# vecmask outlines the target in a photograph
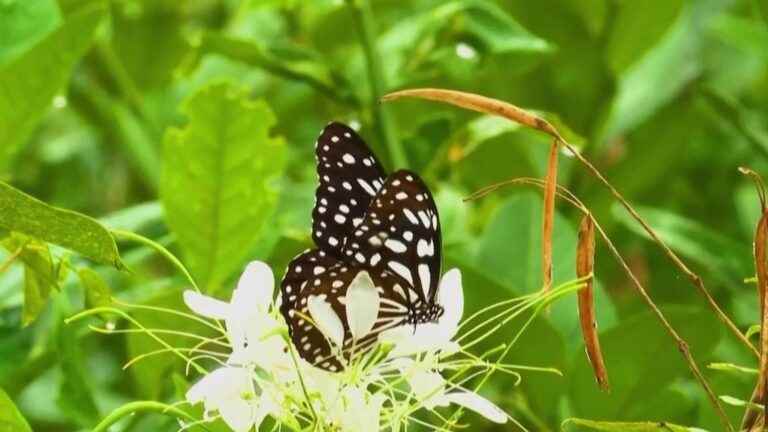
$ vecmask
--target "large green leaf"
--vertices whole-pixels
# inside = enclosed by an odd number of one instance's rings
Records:
[[[105,8],[101,2],[91,3],[69,16],[60,27],[36,44],[22,55],[0,68],[0,140],[3,144],[0,148],[0,172],[4,171],[11,159],[20,147],[25,142],[48,109],[54,97],[65,85],[75,64],[86,51],[89,46],[96,28],[104,14]]]
[[[515,294],[531,293],[542,288],[541,256],[542,216],[542,196],[529,190],[515,195],[499,205],[480,237],[478,248],[474,261],[474,266],[489,278],[501,284]],[[566,282],[575,278],[576,233],[570,222],[557,211],[554,220],[553,245],[553,279],[555,284]],[[554,304],[549,318],[565,339],[569,348],[580,347],[581,341],[575,296],[569,296]],[[595,288],[598,321],[604,329],[615,323],[615,314],[611,301],[598,283]]]
[[[161,198],[169,225],[176,234],[185,256],[195,276],[208,287],[215,287],[241,266],[249,251],[256,243],[274,211],[277,201],[277,191],[272,183],[282,171],[285,147],[282,139],[269,137],[269,132],[276,119],[264,101],[250,101],[245,90],[223,83],[206,87],[191,96],[184,104],[184,111],[190,119],[184,129],[172,129],[166,134],[164,150],[164,164],[161,182]]]
[[[16,189],[5,183],[0,182],[0,227],[75,251],[97,262],[112,265],[118,268],[122,267],[117,247],[111,234],[101,225],[90,217],[71,211],[50,206]]]
[[[595,384],[592,369],[581,352],[574,356],[571,369],[567,375],[570,380],[569,388],[570,402],[574,416],[629,421],[645,420],[649,417],[674,415],[673,421],[685,420],[683,407],[688,396],[681,391],[667,391],[676,380],[692,380],[689,370],[674,341],[650,312],[644,312],[623,321],[618,325],[600,335],[600,342],[610,376],[612,390],[610,394],[600,392]],[[720,339],[721,329],[717,320],[706,310],[672,306],[663,308],[665,315],[680,334],[688,342],[693,356],[701,364],[715,347]]]
[[[26,420],[21,414],[9,396],[0,388],[0,432],[33,432]]]
[[[614,74],[619,75],[635,61],[643,55],[648,48],[652,47],[676,19],[684,4],[683,0],[654,0],[639,2],[631,1],[621,1],[612,26],[612,30],[606,50],[607,61]]]
[[[617,93],[613,101],[601,138],[611,138],[630,130],[654,114],[659,108],[668,103],[682,91],[687,84],[701,73],[700,51],[703,45],[703,30],[723,7],[723,3],[715,0],[709,0],[686,4],[673,23],[655,46],[648,50],[647,54],[624,70],[619,77]]]
[[[82,427],[92,426],[99,420],[100,414],[91,388],[93,384],[86,368],[86,360],[77,338],[77,327],[63,324],[63,317],[59,316],[61,320],[56,330],[55,339],[57,358],[62,370],[62,375],[58,391],[57,404],[69,417]]]
[[[663,209],[635,206],[636,209],[659,236],[663,240],[674,250],[684,256],[703,265],[724,281],[733,280],[739,280],[752,273],[751,262],[751,250],[748,244],[743,244],[693,220]],[[613,206],[613,213],[621,223],[639,235],[650,239],[649,235],[630,216],[619,204]]]

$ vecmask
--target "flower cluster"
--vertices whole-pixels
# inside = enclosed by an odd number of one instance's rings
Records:
[[[309,424],[319,425],[322,429],[345,431],[373,431],[415,421],[422,422],[414,416],[420,410],[430,410],[446,423],[452,421],[436,413],[435,408],[453,405],[471,410],[496,423],[505,423],[510,417],[493,403],[461,385],[474,375],[465,373],[474,366],[488,366],[479,359],[476,363],[453,359],[463,350],[455,340],[463,310],[463,296],[460,272],[454,268],[441,278],[438,299],[445,311],[437,323],[400,327],[384,331],[376,347],[350,363],[341,373],[330,373],[316,368],[297,356],[287,336],[287,328],[273,299],[274,279],[270,268],[262,262],[251,262],[243,272],[229,303],[192,291],[184,292],[184,299],[189,308],[197,314],[224,324],[231,351],[227,358],[190,388],[185,397],[190,404],[202,403],[205,410],[204,422],[220,418],[234,431],[243,432],[258,428],[267,416],[287,429],[300,430]],[[365,333],[378,315],[378,294],[366,281],[350,284],[347,293],[347,317],[351,331]],[[327,304],[320,302],[310,306],[313,321],[330,341],[337,341],[340,319]]]

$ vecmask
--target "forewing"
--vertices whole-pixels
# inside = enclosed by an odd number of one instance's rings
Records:
[[[316,190],[316,200],[312,215],[313,219],[312,236],[316,246],[340,258],[345,241],[356,225],[362,221],[366,210],[383,183],[384,172],[379,162],[359,135],[352,129],[340,123],[332,122],[325,127],[316,143],[316,156],[319,184]]]
[[[440,275],[441,255],[441,236],[439,216],[431,193],[423,181],[413,172],[402,170],[390,175],[377,195],[371,203],[361,224],[357,226],[352,236],[347,242],[343,251],[344,258],[358,265],[370,267],[375,273],[389,272],[401,278],[410,290],[403,296],[415,295],[418,299],[430,304],[434,303]]]

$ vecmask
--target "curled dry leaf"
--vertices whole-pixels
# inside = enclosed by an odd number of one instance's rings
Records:
[[[543,290],[547,291],[551,288],[552,278],[552,240],[554,220],[554,210],[557,180],[558,144],[557,139],[553,139],[549,154],[545,184],[544,195],[542,235],[542,260],[543,282]]]
[[[756,228],[754,247],[755,268],[757,279],[757,285],[759,300],[761,329],[760,336],[760,357],[759,372],[756,386],[751,398],[751,403],[763,406],[768,402],[766,395],[768,375],[768,329],[766,329],[766,314],[768,314],[768,308],[766,304],[766,291],[768,289],[768,212],[764,210]],[[754,430],[757,424],[764,422],[764,416],[755,410],[747,410],[742,421],[742,430]]]
[[[556,138],[560,139],[559,133],[549,122],[514,105],[500,100],[479,95],[452,90],[432,88],[422,88],[404,90],[390,93],[382,97],[383,102],[408,97],[418,98],[447,103],[463,108],[503,117],[524,125],[544,132]]]
[[[599,386],[603,391],[609,391],[610,387],[607,373],[598,338],[593,296],[593,278],[595,246],[594,233],[594,223],[590,215],[588,214],[583,217],[579,230],[578,237],[576,271],[579,278],[587,277],[586,286],[578,292],[578,305],[581,328],[587,354]]]

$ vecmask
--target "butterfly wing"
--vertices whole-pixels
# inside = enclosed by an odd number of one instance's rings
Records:
[[[281,310],[288,324],[290,336],[299,354],[303,359],[319,368],[333,372],[343,370],[346,364],[353,356],[366,351],[373,346],[380,332],[403,324],[406,310],[392,305],[387,306],[385,301],[380,307],[378,318],[369,334],[358,340],[353,340],[347,321],[345,299],[347,289],[359,272],[369,270],[338,261],[333,265],[319,272],[302,272],[306,276],[302,281],[295,273],[285,278],[282,285],[299,283],[304,288],[297,292],[294,300],[289,304],[283,303]],[[319,296],[328,303],[342,322],[344,330],[344,341],[342,347],[335,347],[311,320],[311,315],[308,309],[308,301],[313,296]],[[394,277],[384,274],[375,274],[368,272],[371,279],[380,292],[392,291],[392,285],[398,283]],[[300,255],[295,261],[307,263],[311,253]],[[289,269],[303,264],[292,264]]]
[[[316,155],[319,184],[316,190],[316,200],[312,215],[313,220],[312,237],[316,245],[330,254],[340,257],[347,237],[362,220],[366,210],[384,181],[384,172],[379,162],[359,135],[352,129],[340,123],[332,122],[324,128],[316,144]]]
[[[343,251],[344,258],[358,265],[370,267],[374,273],[389,272],[401,278],[405,293],[384,293],[396,301],[403,300],[407,304],[414,304],[413,298],[428,305],[434,303],[440,276],[441,254],[441,233],[438,212],[430,191],[421,179],[413,172],[401,170],[390,175],[377,195],[371,203],[363,221],[354,231],[352,236],[348,239]]]

